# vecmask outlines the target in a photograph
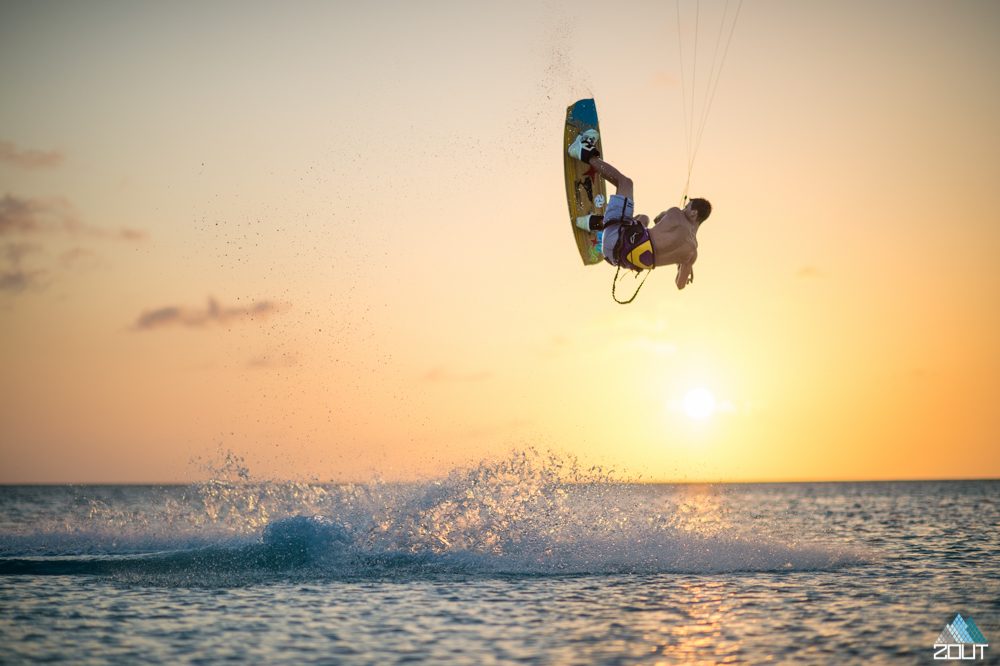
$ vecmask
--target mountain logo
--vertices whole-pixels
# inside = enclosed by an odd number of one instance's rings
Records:
[[[959,613],[952,623],[946,625],[934,644],[935,651],[934,659],[956,660],[967,660],[983,659],[985,650],[989,646],[972,618],[963,619]],[[971,654],[967,658],[966,653],[966,647],[971,647]]]

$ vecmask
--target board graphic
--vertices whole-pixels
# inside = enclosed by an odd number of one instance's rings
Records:
[[[600,131],[595,103],[593,99],[583,99],[568,107],[564,133],[563,156],[570,222],[580,255],[585,265],[600,263],[604,257],[597,249],[599,242],[597,234],[586,231],[576,226],[576,218],[592,213],[597,214],[604,214],[607,201],[604,178],[588,165],[568,155],[567,151],[579,134],[589,129]],[[595,147],[603,154],[600,136]]]

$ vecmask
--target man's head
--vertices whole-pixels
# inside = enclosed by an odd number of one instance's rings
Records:
[[[697,222],[699,225],[708,219],[712,211],[711,203],[707,199],[701,198],[692,198],[689,204],[690,209],[697,212]]]

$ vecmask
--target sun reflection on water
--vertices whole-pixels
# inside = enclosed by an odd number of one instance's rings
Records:
[[[667,628],[668,637],[652,649],[670,659],[657,664],[679,663],[698,664],[732,663],[738,659],[738,653],[743,641],[726,635],[724,621],[737,604],[732,599],[732,593],[727,593],[725,584],[709,582],[697,584],[683,582],[680,586],[684,596],[691,600],[687,610],[688,621]]]

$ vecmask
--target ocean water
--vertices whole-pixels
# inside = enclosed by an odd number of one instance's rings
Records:
[[[1000,481],[684,485],[624,483],[557,458],[522,453],[453,472],[443,479],[418,483],[338,485],[254,481],[241,471],[189,486],[0,486],[0,662],[106,664],[490,664],[935,663],[933,642],[957,615],[973,619],[989,644],[980,663],[1000,664]]]

